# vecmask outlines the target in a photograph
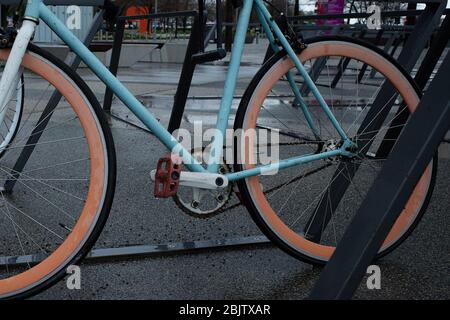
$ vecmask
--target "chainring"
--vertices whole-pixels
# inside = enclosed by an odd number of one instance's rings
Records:
[[[173,198],[176,205],[185,213],[192,217],[203,219],[207,219],[215,216],[225,211],[233,192],[233,183],[230,183],[226,188],[215,190],[207,190],[189,187],[179,186],[177,194]],[[193,150],[191,155],[201,163],[203,163],[203,153],[204,149],[200,150]],[[220,173],[225,174],[231,172],[231,167],[224,163],[220,167]]]

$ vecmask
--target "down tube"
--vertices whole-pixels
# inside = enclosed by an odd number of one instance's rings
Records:
[[[230,63],[225,83],[224,92],[220,107],[216,128],[222,135],[222,139],[215,139],[212,146],[210,159],[212,159],[208,166],[208,171],[214,173],[218,172],[220,161],[222,156],[225,133],[227,128],[237,82],[238,80],[238,75],[244,48],[247,31],[253,6],[253,0],[244,0],[243,8],[241,9],[232,51]]]
[[[119,98],[158,138],[170,151],[178,153],[183,159],[183,161],[188,169],[195,172],[204,172],[205,170],[191,155],[188,151],[181,146],[178,142],[155,118],[117,78],[113,76],[109,70],[103,65],[89,49],[85,47],[81,41],[71,32],[66,27],[42,2],[39,7],[39,13],[41,18],[83,61],[106,85],[110,87]]]

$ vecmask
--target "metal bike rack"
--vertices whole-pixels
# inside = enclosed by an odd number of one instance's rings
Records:
[[[386,161],[378,177],[356,215],[347,229],[332,258],[325,268],[310,295],[310,299],[350,299],[358,287],[366,271],[367,266],[374,260],[379,249],[401,212],[425,169],[433,157],[439,145],[450,128],[450,93],[448,89],[448,83],[450,79],[450,53],[444,59],[441,66],[421,101],[417,110],[409,119],[400,136],[399,140]],[[441,42],[436,41],[428,52],[425,62],[436,62],[450,39],[449,16],[447,15],[436,38]],[[437,1],[430,0],[425,3],[436,8],[435,14],[441,15],[447,1]],[[422,83],[426,83],[426,76],[432,72],[432,68],[423,64],[417,77]],[[416,143],[410,144],[411,138]]]
[[[190,241],[173,243],[149,245],[145,245],[127,246],[115,248],[105,248],[93,249],[85,258],[86,261],[91,261],[115,259],[136,258],[151,257],[172,254],[182,254],[214,249],[215,250],[241,249],[246,247],[265,246],[272,244],[263,236],[250,236],[239,238],[230,238],[219,240],[212,240]],[[12,257],[0,257],[0,266],[16,267],[20,266],[36,264],[42,261],[45,257],[41,254],[33,254],[29,255]]]

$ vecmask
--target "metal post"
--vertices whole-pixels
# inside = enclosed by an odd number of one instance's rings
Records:
[[[123,40],[125,31],[125,23],[126,21],[122,19],[118,19],[116,24],[116,28],[114,40],[113,45],[113,49],[111,57],[110,65],[109,69],[111,73],[115,76],[117,76],[119,66],[122,47]],[[114,95],[111,89],[108,86],[106,89],[104,100],[103,108],[105,112],[110,112]]]
[[[196,16],[193,25],[193,30],[191,33],[185,58],[176,94],[175,94],[173,107],[169,123],[168,130],[171,133],[180,128],[189,92],[195,70],[196,64],[192,60],[193,55],[200,52],[201,48],[199,34],[204,32],[199,20]]]
[[[226,0],[226,10],[225,19],[227,23],[225,33],[225,48],[227,52],[231,52],[233,39],[233,25],[232,27],[233,19],[233,5],[231,0]]]
[[[198,38],[200,50],[200,52],[204,52],[204,37],[205,39],[204,31],[205,31],[204,27],[206,23],[205,12],[205,7],[204,0],[198,0],[198,21],[199,29],[193,29],[195,30],[199,30]]]
[[[216,0],[216,30],[217,38],[216,36],[217,47],[218,49],[222,49],[223,40],[223,36],[222,31],[223,33],[222,27],[223,23],[222,12],[222,1],[220,0]]]

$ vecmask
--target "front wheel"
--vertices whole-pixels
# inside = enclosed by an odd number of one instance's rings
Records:
[[[112,136],[104,115],[95,97],[83,81],[70,68],[50,54],[30,44],[22,63],[27,89],[25,93],[22,120],[15,139],[4,147],[5,154],[0,160],[0,182],[3,187],[0,193],[0,299],[25,297],[43,290],[65,275],[68,266],[79,262],[96,241],[107,219],[112,202],[114,192],[116,167]],[[48,107],[55,92],[63,97],[54,109]],[[0,50],[0,61],[6,61],[9,57],[9,50]],[[24,164],[24,154],[31,154],[25,166],[19,171],[17,164]]]
[[[388,56],[376,48],[359,41],[341,37],[323,37],[310,40],[307,48],[298,56],[341,126],[347,134],[359,147],[355,157],[336,156],[283,170],[274,175],[266,175],[244,179],[238,182],[240,191],[246,205],[254,220],[269,239],[294,257],[316,264],[324,264],[329,260],[347,227],[369,191],[398,136],[391,133],[402,129],[404,122],[398,121],[405,113],[412,113],[419,104],[420,94],[411,78]],[[238,110],[235,122],[235,130],[253,130],[258,133],[255,139],[277,135],[276,144],[277,161],[293,157],[330,151],[340,147],[342,142],[337,132],[285,52],[280,52],[271,58],[258,73],[245,93]],[[436,159],[429,164],[415,190],[380,250],[379,256],[386,254],[399,245],[412,231],[424,213],[433,189],[436,164]],[[237,161],[255,154],[254,165],[244,161],[235,165],[235,171],[250,169],[262,163],[261,154],[267,162],[268,146],[274,147],[274,142],[257,141],[245,144],[245,155],[237,156]],[[304,111],[293,94],[292,79],[302,94],[311,116],[308,124]],[[311,121],[315,129],[311,131]],[[272,158],[275,149],[271,149]],[[288,79],[288,72],[293,78]],[[236,149],[237,154],[243,151]]]

